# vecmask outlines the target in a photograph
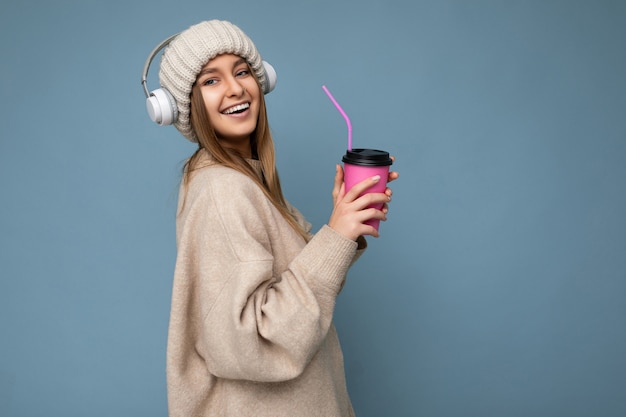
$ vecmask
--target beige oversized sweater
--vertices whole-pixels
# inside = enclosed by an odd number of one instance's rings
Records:
[[[342,352],[332,320],[335,300],[343,285],[348,269],[362,251],[354,241],[345,238],[325,225],[307,243],[288,224],[254,182],[241,173],[213,163],[205,153],[202,160],[209,165],[195,172],[187,188],[181,187],[177,228],[178,252],[174,278],[167,355],[168,408],[171,417],[227,416],[232,417],[308,417],[354,416],[346,387]],[[298,212],[293,209],[301,223],[310,227]],[[249,161],[259,173],[259,161]]]

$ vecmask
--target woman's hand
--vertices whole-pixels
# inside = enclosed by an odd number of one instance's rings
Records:
[[[337,164],[333,190],[332,194],[334,206],[328,225],[336,231],[349,239],[355,240],[360,236],[364,235],[379,236],[378,231],[373,227],[363,223],[366,221],[372,219],[386,220],[386,215],[388,212],[388,203],[391,199],[392,192],[390,188],[387,188],[384,193],[368,193],[360,197],[358,196],[382,179],[375,177],[366,179],[352,187],[348,193],[345,192],[345,187],[343,170],[341,166]],[[390,172],[387,179],[388,183],[394,180],[399,176],[397,172]],[[368,207],[373,204],[383,204],[383,208],[380,210]]]

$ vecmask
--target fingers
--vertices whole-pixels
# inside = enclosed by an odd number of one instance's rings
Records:
[[[390,182],[396,180],[398,177],[399,179],[399,173],[394,171],[390,172],[389,171],[387,182]]]
[[[364,210],[369,207],[372,207],[379,210],[392,199],[386,193],[368,193],[361,196],[350,204],[357,210]]]
[[[336,167],[336,171],[334,181],[334,188],[338,190],[343,182],[343,176],[344,178],[343,169],[341,165],[337,164]]]
[[[368,189],[375,185],[382,179],[377,175],[372,177],[364,179],[364,180],[356,184],[350,189],[348,193],[346,193],[346,198],[352,201],[355,200]]]
[[[338,163],[336,166],[336,171],[334,181],[334,185],[332,193],[334,204],[336,204],[339,199],[343,197],[344,183],[343,178],[344,176],[342,167]]]
[[[388,175],[388,182],[394,181],[395,180],[399,177],[399,173],[394,171],[390,171]],[[390,156],[391,160],[392,158],[392,163],[395,163],[395,156]]]
[[[355,240],[360,236],[367,236],[380,237],[377,229],[366,222],[373,220],[386,221],[386,214],[381,211],[374,208],[368,208],[363,210],[334,213],[330,219],[328,225],[339,233],[350,239]]]
[[[379,209],[383,207],[384,204],[388,203],[391,199],[392,192],[390,188],[386,188],[385,192],[366,192],[368,190],[380,181],[380,177],[374,176],[375,177],[368,178],[353,186],[346,195],[342,199],[343,203],[352,205],[355,210],[363,210],[371,205]]]

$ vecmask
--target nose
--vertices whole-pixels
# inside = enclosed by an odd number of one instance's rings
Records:
[[[227,79],[227,95],[230,97],[237,97],[243,95],[244,91],[245,91],[244,87],[236,77],[232,76]]]

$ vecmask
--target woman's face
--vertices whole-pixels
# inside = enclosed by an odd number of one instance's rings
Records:
[[[196,81],[200,89],[209,120],[223,146],[237,150],[246,155],[250,154],[250,136],[257,126],[260,104],[260,89],[246,61],[237,55],[225,54],[216,57],[209,61],[201,70]]]

